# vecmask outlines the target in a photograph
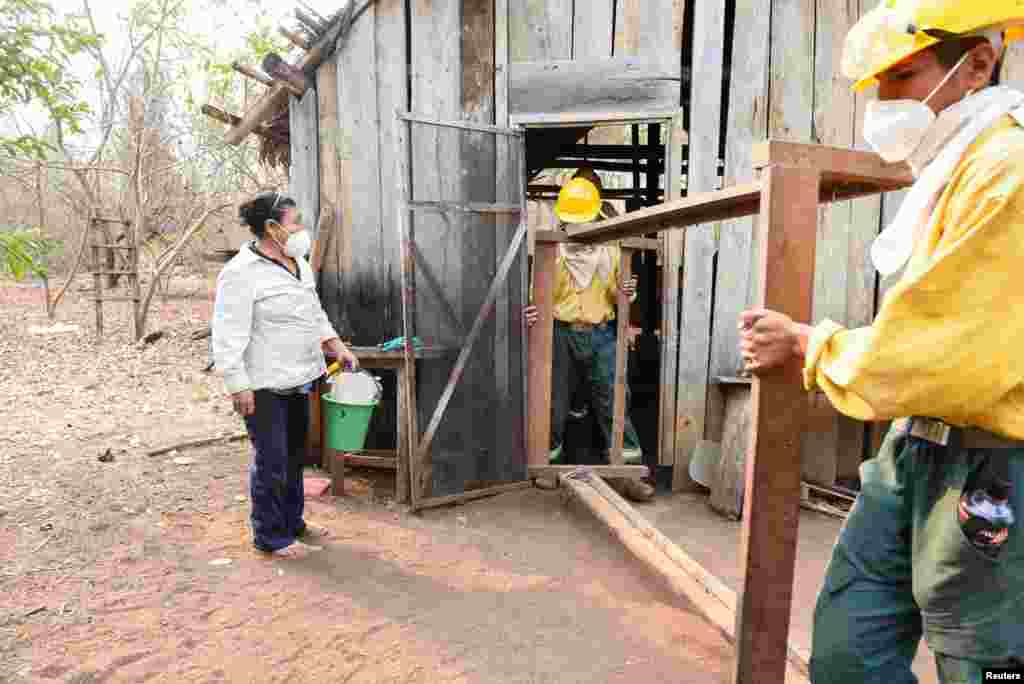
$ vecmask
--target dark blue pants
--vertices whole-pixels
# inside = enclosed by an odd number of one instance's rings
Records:
[[[309,419],[308,394],[279,395],[267,390],[255,391],[255,414],[244,418],[253,449],[253,460],[250,467],[251,517],[255,546],[260,550],[271,552],[289,546],[305,531],[303,517],[304,504],[303,469],[305,444]]]

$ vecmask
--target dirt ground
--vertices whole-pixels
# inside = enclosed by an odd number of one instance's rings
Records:
[[[57,323],[81,326],[77,332],[32,334],[31,327],[52,325],[43,312],[41,290],[0,283],[0,529],[0,682],[197,682],[505,683],[692,682],[725,681],[731,648],[713,629],[651,579],[586,511],[567,506],[560,493],[526,490],[470,505],[412,516],[392,501],[388,480],[357,471],[344,497],[308,500],[306,517],[333,529],[336,537],[324,550],[303,561],[267,560],[250,550],[246,441],[148,456],[155,447],[241,430],[216,377],[204,374],[207,344],[189,337],[209,319],[209,287],[193,283],[194,297],[155,304],[150,330],[165,330],[165,337],[142,348],[129,342],[126,315],[107,311],[109,337],[98,345],[93,340],[93,310],[77,291],[60,307]]]

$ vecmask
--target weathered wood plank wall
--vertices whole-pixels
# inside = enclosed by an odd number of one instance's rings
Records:
[[[308,90],[301,100],[291,96],[289,106],[289,117],[291,164],[289,171],[289,195],[294,198],[314,239],[317,237],[319,202],[319,164],[317,134],[317,98],[315,90]]]
[[[685,236],[680,325],[681,338],[678,358],[674,456],[673,491],[691,488],[693,484],[688,471],[691,456],[697,444],[705,435],[711,338],[715,254],[717,250],[718,226],[706,226],[700,229],[687,231]],[[703,0],[692,5],[693,23],[692,61],[694,73],[700,76],[692,80],[690,94],[687,193],[701,193],[719,189],[722,183],[718,173],[721,145],[721,121],[724,114],[723,93],[726,63],[726,0]]]
[[[675,461],[676,411],[677,393],[677,369],[680,335],[678,324],[683,255],[683,235],[675,231],[659,236],[662,242],[661,353],[658,435],[658,464],[671,467]],[[683,0],[617,0],[614,56],[642,56],[669,65],[673,72],[682,69],[682,38],[685,7]],[[666,201],[679,196],[679,169],[674,169],[661,179],[662,186],[666,188]],[[678,86],[674,105],[682,106],[682,89]],[[670,155],[681,167],[679,157]],[[674,140],[682,140],[678,134]]]
[[[336,293],[327,297],[336,303],[336,325],[341,325],[357,345],[374,345],[399,334],[400,312],[397,285],[398,254],[394,230],[394,194],[387,189],[394,187],[394,162],[391,121],[395,110],[406,106],[405,9],[403,0],[379,0],[365,10],[334,57],[318,71],[322,100],[333,84],[323,82],[327,70],[336,73],[333,94],[326,95],[333,102],[337,116],[336,131],[323,124],[320,137],[336,150],[339,165],[337,183],[338,208],[333,219],[339,226],[323,263],[336,273]]]
[[[720,59],[730,63],[728,89],[720,100],[725,113],[724,172],[726,185],[752,179],[750,145],[766,137],[841,146],[856,146],[863,103],[849,91],[849,85],[837,72],[845,33],[867,7],[847,0],[736,0],[734,18],[723,30],[733,38],[716,43],[724,4],[699,8],[695,20],[690,172],[690,191],[712,189],[716,181],[707,160],[714,152],[720,128],[711,105],[717,94],[713,70],[719,62],[715,45],[731,43],[731,54]],[[750,219],[723,224],[718,235],[717,253],[707,391],[701,396],[702,345],[698,343],[706,324],[707,261],[697,261],[688,271],[683,307],[684,327],[680,369],[681,394],[678,439],[682,460],[700,437],[719,440],[720,419],[731,384],[719,384],[715,380],[742,374],[736,323],[740,312],[758,296],[752,268],[757,258]],[[827,317],[853,327],[869,323],[874,314],[875,279],[867,258],[868,248],[879,227],[883,200],[876,197],[824,207],[820,215],[813,309],[815,321]],[[803,445],[805,479],[831,484],[838,478],[854,475],[864,453],[866,426],[839,416],[821,397],[809,397],[811,420]],[[710,62],[711,71],[706,78],[700,69]],[[705,425],[699,424],[703,400]],[[686,263],[701,253],[697,246]]]

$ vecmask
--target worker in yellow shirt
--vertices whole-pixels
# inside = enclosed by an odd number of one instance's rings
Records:
[[[844,75],[856,80],[855,89],[877,84],[878,100],[867,103],[864,138],[887,162],[908,161],[917,178],[894,221],[872,245],[871,258],[883,276],[903,271],[869,327],[849,330],[827,319],[813,328],[766,309],[741,314],[741,348],[750,371],[764,374],[802,355],[806,389],[820,388],[840,412],[863,421],[895,420],[878,455],[860,466],[861,491],[837,541],[816,608],[810,669],[813,683],[916,682],[910,667],[923,634],[934,655],[942,682],[982,682],[984,668],[1024,666],[1024,533],[1016,518],[1024,513],[1024,366],[1019,355],[1024,334],[1024,176],[1024,93],[991,84],[1006,42],[1023,37],[1024,5],[1016,0],[887,0],[860,20],[847,37],[843,59]]]
[[[585,390],[607,448],[612,444],[615,375],[617,298],[619,289],[621,252],[617,246],[560,243],[553,300],[555,324],[552,364],[552,382],[551,463],[558,463],[561,456],[565,427],[574,394],[581,389]],[[561,191],[554,211],[561,225],[587,223],[612,215],[614,208],[601,200],[602,183],[596,172],[586,167],[580,169]],[[637,501],[648,501],[654,494],[654,487],[646,482],[621,478],[611,478],[608,483],[625,496]],[[628,388],[623,445],[623,460],[629,464],[642,464],[643,456],[639,440],[628,414]],[[631,301],[636,299],[637,281],[635,277],[620,285]],[[527,324],[531,327],[537,320],[536,307],[528,306],[524,312]]]

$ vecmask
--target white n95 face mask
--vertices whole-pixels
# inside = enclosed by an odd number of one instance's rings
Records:
[[[312,244],[312,240],[308,231],[304,229],[290,234],[284,247],[284,251],[289,257],[296,258],[305,257],[310,251]]]
[[[921,144],[930,127],[935,123],[937,117],[927,103],[948,81],[970,55],[965,53],[957,63],[923,101],[905,99],[901,100],[873,100],[867,103],[863,128],[863,134],[866,141],[886,162],[893,163],[906,161]]]

